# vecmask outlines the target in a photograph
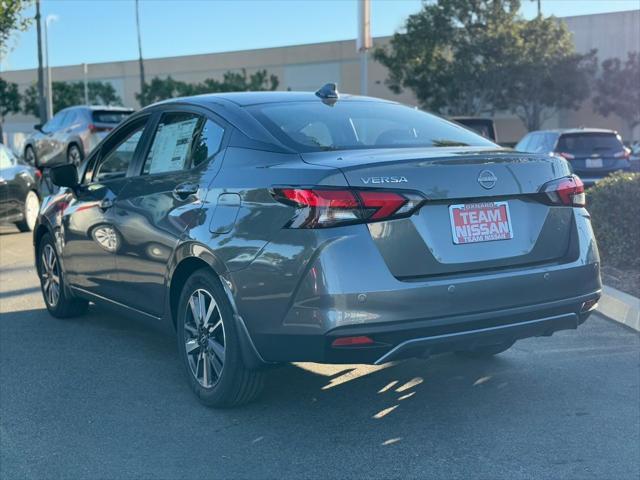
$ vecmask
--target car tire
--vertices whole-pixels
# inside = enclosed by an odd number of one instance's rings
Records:
[[[34,148],[31,146],[27,146],[24,151],[24,160],[30,165],[34,167],[37,167],[37,157]]]
[[[211,407],[222,408],[239,406],[254,400],[262,391],[264,383],[264,372],[246,368],[241,355],[239,333],[231,306],[217,276],[207,269],[201,269],[194,272],[185,283],[179,299],[177,317],[177,338],[178,348],[188,379],[189,385],[202,403]]]
[[[40,280],[43,297],[47,309],[51,315],[57,318],[67,318],[80,315],[86,311],[88,304],[87,300],[69,297],[65,289],[64,279],[64,275],[60,267],[59,257],[52,238],[49,234],[45,234],[40,241],[37,254],[37,269]]]
[[[40,205],[39,197],[35,191],[29,191],[25,199],[23,209],[23,219],[15,224],[21,232],[26,232],[33,231],[38,216]]]
[[[76,167],[80,165],[84,157],[81,149],[75,144],[71,144],[67,151],[67,159],[68,163],[76,166]]]
[[[478,347],[468,350],[458,351],[455,353],[463,357],[479,359],[482,358],[488,358],[499,354],[504,352],[513,346],[514,342],[507,342],[500,344],[494,345],[490,345]]]

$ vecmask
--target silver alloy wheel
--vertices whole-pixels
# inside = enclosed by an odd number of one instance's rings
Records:
[[[37,218],[39,213],[40,203],[37,195],[34,191],[29,191],[25,200],[25,221],[30,231],[34,229]]]
[[[74,145],[73,145],[69,148],[68,155],[68,159],[69,163],[77,166],[81,163],[82,159],[81,153],[78,147]]]
[[[202,387],[210,388],[218,382],[221,376],[224,364],[226,343],[224,327],[220,310],[213,296],[204,289],[199,289],[191,294],[186,310],[183,333],[186,353],[191,372]]]
[[[52,245],[46,244],[42,251],[40,273],[42,280],[42,286],[45,299],[50,307],[55,308],[58,302],[60,294],[60,273],[56,255]]]

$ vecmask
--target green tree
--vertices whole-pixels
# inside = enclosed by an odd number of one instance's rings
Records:
[[[52,83],[53,95],[53,111],[57,112],[70,106],[84,104],[84,86],[83,82],[65,82],[55,81]],[[111,105],[121,105],[121,99],[117,94],[113,86],[107,82],[91,81],[88,84],[88,93],[90,104]],[[31,114],[37,117],[39,110],[37,86],[31,85],[25,91],[23,95],[22,110],[25,114]]]
[[[640,125],[640,52],[630,52],[624,64],[619,58],[612,58],[605,60],[602,64],[602,72],[596,83],[596,94],[593,100],[595,111],[606,117],[613,113],[625,121],[631,134],[636,126]]]
[[[520,0],[438,0],[433,3],[425,3],[421,11],[407,19],[404,29],[393,36],[389,46],[376,49],[373,56],[390,70],[387,84],[393,92],[400,93],[404,88],[413,91],[422,107],[448,115],[476,115],[484,113],[492,114],[497,110],[510,110],[520,118],[529,129],[536,129],[559,109],[576,109],[589,96],[591,80],[596,67],[596,51],[583,55],[575,53],[571,36],[565,24],[557,19],[539,16],[528,22],[517,13],[520,7]]]
[[[18,89],[18,85],[12,82],[9,82],[0,77],[0,123],[4,123],[5,116],[11,113],[19,113],[21,97]]]
[[[33,20],[24,16],[24,11],[32,2],[29,0],[0,0],[0,56],[6,53],[9,48],[8,43],[11,34],[16,30],[21,31],[26,29]]]
[[[378,47],[374,53],[374,58],[389,69],[389,77],[386,83],[393,92],[399,93],[404,89],[412,90],[423,108],[447,114],[459,114],[476,115],[482,113],[491,113],[501,101],[506,87],[505,68],[514,62],[518,52],[519,0],[439,0],[434,3],[425,3],[419,13],[409,16],[403,30],[393,35],[388,47]]]
[[[136,94],[137,101],[144,105],[171,98],[209,93],[244,91],[253,91],[276,90],[279,84],[278,76],[268,74],[267,70],[260,70],[250,75],[243,69],[239,72],[226,71],[220,81],[209,77],[200,83],[192,84],[174,79],[170,76],[164,79],[155,76],[149,83],[145,83],[143,92]]]
[[[505,72],[507,87],[500,103],[501,108],[507,108],[521,119],[528,130],[537,130],[560,109],[570,109],[577,110],[590,95],[592,80],[597,68],[597,59],[595,49],[586,54],[575,53],[573,41],[565,23],[553,17],[545,18],[539,16],[529,21],[522,21],[519,29],[518,56]]]

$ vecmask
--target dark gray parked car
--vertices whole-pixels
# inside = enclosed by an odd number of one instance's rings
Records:
[[[601,291],[598,252],[587,213],[583,186],[564,159],[504,150],[473,132],[435,116],[388,101],[339,94],[329,85],[314,94],[289,92],[232,93],[176,99],[147,107],[116,128],[83,163],[78,180],[76,167],[63,166],[52,169],[52,180],[63,188],[43,206],[34,237],[37,266],[48,311],[58,317],[80,314],[91,300],[175,329],[180,353],[192,389],[206,405],[235,406],[255,398],[262,384],[265,366],[292,361],[378,364],[402,358],[454,351],[478,357],[501,353],[519,339],[578,327],[595,307]]]
[[[40,203],[38,191],[41,177],[40,172],[28,165],[14,155],[12,151],[3,144],[0,144],[0,223],[15,223],[19,230],[24,232],[32,230],[36,223]]]
[[[625,148],[621,139],[617,132],[612,130],[589,128],[579,128],[577,129],[553,130],[531,132],[521,139],[515,147],[516,151],[557,155],[566,159],[570,164],[574,172],[588,185],[592,184],[617,170],[627,171],[631,168],[629,151]]]
[[[122,107],[100,106],[77,106],[64,109],[54,115],[52,119],[43,125],[35,125],[36,131],[26,139],[24,149],[24,158],[29,164],[39,167],[50,167],[67,163],[78,165],[107,134],[124,119],[132,113],[132,109]]]

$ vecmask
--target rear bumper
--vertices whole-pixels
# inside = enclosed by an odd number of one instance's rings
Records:
[[[551,336],[555,331],[578,328],[593,310],[593,306],[587,311],[582,311],[586,302],[597,302],[601,294],[600,290],[581,296],[552,302],[467,315],[425,319],[399,323],[339,327],[321,335],[277,334],[255,335],[253,339],[264,360],[275,362],[306,361],[324,363],[362,363],[379,364],[404,358],[417,357],[468,349],[483,345],[493,345],[536,336]],[[373,346],[353,347],[331,347],[335,339],[347,336],[368,336],[376,342]]]
[[[513,266],[406,280],[400,280],[391,274],[368,229],[362,225],[315,231],[283,231],[279,239],[267,244],[249,267],[225,275],[237,310],[259,355],[267,362],[310,361],[332,363],[373,363],[406,341],[451,335],[448,342],[443,339],[420,341],[420,354],[464,348],[480,338],[507,331],[514,339],[548,334],[558,329],[573,328],[585,318],[581,311],[584,302],[598,298],[601,287],[598,252],[586,209],[573,209],[574,229],[566,256],[554,263]],[[338,336],[371,336],[375,342],[374,346],[333,348],[331,344]],[[395,356],[414,356],[414,343],[397,350]],[[510,329],[491,332],[484,330],[512,324]],[[542,323],[524,324],[535,320],[546,320]]]

